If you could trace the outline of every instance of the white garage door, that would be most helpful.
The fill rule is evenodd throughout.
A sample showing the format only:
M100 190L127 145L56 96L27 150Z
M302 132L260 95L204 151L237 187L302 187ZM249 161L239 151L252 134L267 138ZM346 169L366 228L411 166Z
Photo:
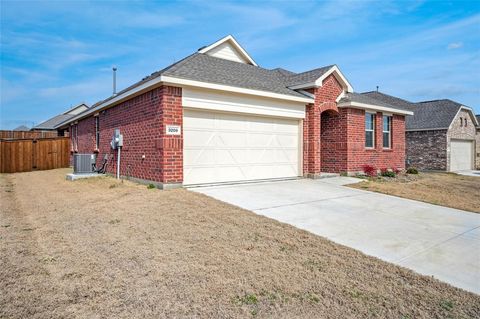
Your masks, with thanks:
M240 181L277 178L294 177L300 176L299 163L299 153L300 121L296 119L286 119L262 117L232 113L223 113L208 111L184 110L184 185Z
M451 140L450 164L450 170L453 171L465 170L469 170L473 168L473 141L457 140Z

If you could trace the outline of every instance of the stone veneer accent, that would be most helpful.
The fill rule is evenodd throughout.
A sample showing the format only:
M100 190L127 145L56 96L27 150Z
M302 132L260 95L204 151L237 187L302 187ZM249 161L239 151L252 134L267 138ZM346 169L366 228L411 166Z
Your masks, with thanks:
M461 110L457 115L450 127L447 134L447 167L450 167L450 143L451 139L461 139L466 140L475 141L476 137L476 128L469 111ZM467 121L467 125L461 125L460 118Z

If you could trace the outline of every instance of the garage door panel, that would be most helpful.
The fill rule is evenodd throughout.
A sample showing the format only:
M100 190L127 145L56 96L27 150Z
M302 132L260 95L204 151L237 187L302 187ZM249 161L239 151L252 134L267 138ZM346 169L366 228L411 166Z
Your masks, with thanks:
M450 143L450 170L452 171L469 170L473 168L473 141L463 140L452 140Z
M245 115L185 110L184 117L184 181L186 185L195 184L290 177L299 176L299 121L295 119L283 119L260 117Z

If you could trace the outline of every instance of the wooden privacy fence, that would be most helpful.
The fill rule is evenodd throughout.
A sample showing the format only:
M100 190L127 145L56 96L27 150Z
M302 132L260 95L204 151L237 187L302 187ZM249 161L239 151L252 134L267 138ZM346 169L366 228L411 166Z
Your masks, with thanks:
M66 167L69 167L70 148L68 137L59 137L55 138L41 139L0 140L0 173L8 173L23 172L35 170L43 170Z
M0 130L0 139L29 139L50 138L57 137L58 135L57 131L18 131Z

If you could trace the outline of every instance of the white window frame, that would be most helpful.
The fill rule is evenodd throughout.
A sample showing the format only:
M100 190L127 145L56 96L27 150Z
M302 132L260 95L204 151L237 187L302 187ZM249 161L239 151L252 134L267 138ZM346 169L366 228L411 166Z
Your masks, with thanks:
M393 116L384 114L382 118L382 147L385 149L392 149L392 130ZM386 117L389 122L389 131L385 131L384 128L384 122ZM384 134L387 133L388 133L388 147L385 147L384 144L385 139L384 138Z
M370 112L365 112L365 117L364 121L365 127L365 148L368 149L374 149L375 147L375 135L376 117L376 113ZM366 117L368 116L372 116L372 119L373 129L367 129L366 122ZM367 146L367 131L370 132L371 130L372 134L372 146Z
M99 150L100 143L100 139L99 120L99 116L95 116L95 150Z

